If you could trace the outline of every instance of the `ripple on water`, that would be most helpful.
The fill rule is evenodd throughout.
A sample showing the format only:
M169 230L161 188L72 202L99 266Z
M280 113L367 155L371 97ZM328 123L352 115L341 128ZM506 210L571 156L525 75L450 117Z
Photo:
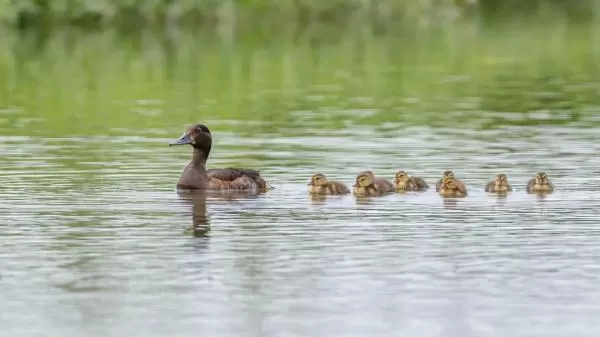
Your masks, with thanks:
M600 143L595 131L553 127L534 134L515 126L508 137L498 137L507 131L480 131L390 127L380 132L364 127L331 132L320 128L297 135L250 139L224 133L214 147L209 166L245 165L259 168L277 189L261 196L229 198L214 195L201 198L177 196L173 185L189 157L188 150L164 147L167 134L153 132L126 139L105 137L42 139L34 144L27 137L2 137L0 143L1 222L3 241L0 251L3 313L2 324L8 334L84 335L188 335L199 328L218 336L258 335L389 335L400 331L409 336L471 336L588 335L598 327L599 292L598 200L594 192L600 185L594 173L600 163L596 154ZM391 179L398 168L423 177L433 186L443 170L453 169L469 188L468 198L444 201L433 190L359 200L351 195L311 199L306 192L309 175L318 171L351 185L357 173L366 168ZM549 173L558 191L544 198L524 193L525 183L540 169ZM484 184L501 171L507 174L516 190L503 199L483 192ZM207 236L190 235L193 225L211 225Z

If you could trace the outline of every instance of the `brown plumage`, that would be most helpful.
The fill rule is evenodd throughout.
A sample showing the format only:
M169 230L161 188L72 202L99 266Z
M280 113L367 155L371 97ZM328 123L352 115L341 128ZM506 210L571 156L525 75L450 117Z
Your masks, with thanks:
M190 163L186 166L181 175L177 184L177 189L192 190L223 190L245 191L243 190L262 192L272 188L260 175L258 171L252 169L230 168L206 170L206 162L212 147L212 135L206 125L200 124L196 124L189 127L180 138L168 145L185 145L190 144L193 148L193 155Z
M447 178L454 178L457 184L462 185L462 188L465 188L464 184L460 180L456 178L453 172L454 171L449 170L445 171L444 171L441 180L440 178L436 184L436 191L439 192L442 185L444 179Z
M353 186L353 193L357 196L380 196L394 191L393 184L387 180L383 178L376 178L371 171L363 171L357 176L355 184Z
M485 191L491 193L504 193L512 191L512 186L508 183L507 176L504 174L498 174L495 178L495 179L489 182L485 187Z
M463 197L467 195L467 191L465 186L457 181L457 179L450 177L446 177L443 181L440 187L439 194L444 197Z
M423 179L419 177L409 177L407 172L401 170L396 173L394 183L395 190L400 192L405 191L422 191L428 189L429 187Z
M309 194L332 195L336 195L347 194L351 191L341 182L333 181L329 181L322 173L317 173L312 176L309 184L308 182L309 190Z
M526 189L528 193L550 193L554 191L554 186L547 176L545 172L538 172L535 177L528 182Z

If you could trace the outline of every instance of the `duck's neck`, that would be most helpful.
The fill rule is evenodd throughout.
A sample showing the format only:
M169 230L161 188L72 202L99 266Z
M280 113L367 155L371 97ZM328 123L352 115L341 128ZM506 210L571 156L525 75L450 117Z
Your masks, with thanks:
M208 155L209 154L200 149L194 148L193 155L191 160L188 166L200 171L203 172L207 169L206 168L205 166Z

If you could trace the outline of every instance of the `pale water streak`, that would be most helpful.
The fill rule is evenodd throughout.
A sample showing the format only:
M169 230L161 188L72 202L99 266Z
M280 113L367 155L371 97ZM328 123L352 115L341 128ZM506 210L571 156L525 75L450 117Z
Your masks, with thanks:
M176 124L167 132L136 132L134 136L51 138L5 137L0 139L0 232L2 243L0 247L0 325L5 336L408 336L594 336L600 327L600 233L598 208L600 132L568 127L505 127L489 130L411 128L398 124L379 129L356 125L334 131L314 123L311 128L298 128L249 137L219 131L219 121L211 121L215 142L209 167L245 165L260 169L277 189L263 195L251 197L179 196L173 186L189 155L189 148L170 148L165 145L182 132ZM309 176L318 171L351 185L357 172L368 168L391 179L398 168L423 177L433 186L443 170L452 169L468 186L470 194L466 199L442 201L433 190L357 201L353 196L310 199L306 193ZM525 194L524 185L539 169L547 172L557 187L557 192L544 198ZM505 199L483 193L484 184L500 172L505 172L516 190ZM192 231L193 224L212 227L206 236ZM122 130L123 136L135 133Z

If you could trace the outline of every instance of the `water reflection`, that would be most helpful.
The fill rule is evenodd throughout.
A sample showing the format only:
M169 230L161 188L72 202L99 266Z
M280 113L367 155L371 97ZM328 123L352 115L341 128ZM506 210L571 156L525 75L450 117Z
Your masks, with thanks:
M328 197L327 195L315 194L309 194L308 197L312 204L317 205L324 205L326 202Z
M187 204L191 206L191 211L192 225L191 229L194 236L205 236L210 230L210 223L209 218L207 214L207 194L202 191L195 191L193 192L182 192L178 193L179 198Z

